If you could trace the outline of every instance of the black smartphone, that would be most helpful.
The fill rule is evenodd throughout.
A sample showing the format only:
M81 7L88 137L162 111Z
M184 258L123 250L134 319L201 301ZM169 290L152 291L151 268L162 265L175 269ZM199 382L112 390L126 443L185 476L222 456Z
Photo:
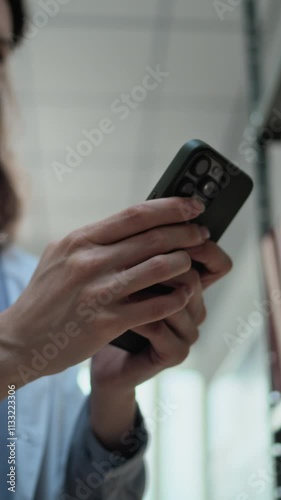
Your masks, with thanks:
M188 142L182 147L146 200L173 196L190 197L196 197L203 201L206 207L205 211L191 222L207 226L210 231L212 241L217 242L229 225L252 191L253 183L249 176L215 150L201 140L194 139ZM131 353L137 353L146 348L149 344L148 340L132 331L130 329L111 343ZM159 284L148 288L150 292L157 295L170 293L173 288ZM193 262L193 266L200 270L201 264Z

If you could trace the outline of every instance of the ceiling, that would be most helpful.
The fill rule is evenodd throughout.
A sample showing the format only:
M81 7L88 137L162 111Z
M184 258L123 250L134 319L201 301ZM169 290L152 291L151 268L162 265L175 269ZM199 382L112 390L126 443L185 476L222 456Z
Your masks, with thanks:
M130 0L92 1L71 0L62 6L58 3L57 16L42 16L42 9L37 1L30 2L30 15L29 38L15 57L12 68L22 112L22 126L20 132L25 167L30 176L32 194L27 203L28 216L25 220L21 237L24 245L33 251L40 253L50 239L59 238L74 228L100 219L127 206L144 200L181 145L189 139L196 137L203 139L226 154L225 137L228 127L245 109L245 78L239 7L234 8L224 21L220 20L210 0L195 0L187 2L183 0L147 0L140 2ZM53 168L53 162L65 163L67 145L75 150L83 138L82 130L97 128L103 118L113 119L115 128L72 172L63 174L63 181L59 182ZM122 121L111 109L112 103L141 83L149 65L153 70L158 66L170 74ZM48 21L45 27L37 29L38 23Z

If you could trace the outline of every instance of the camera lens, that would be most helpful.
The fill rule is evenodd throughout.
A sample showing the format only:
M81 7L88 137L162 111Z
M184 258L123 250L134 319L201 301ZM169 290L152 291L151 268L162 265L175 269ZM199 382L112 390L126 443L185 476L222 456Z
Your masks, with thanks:
M219 192L219 188L217 184L213 181L211 180L209 180L203 184L201 188L202 193L206 196L206 197L211 198L215 197L218 193Z
M193 183L189 181L186 181L182 183L177 190L179 194L179 195L188 197L193 195L195 190L195 187Z
M208 173L210 166L210 159L204 156L200 160L196 162L192 169L193 173L199 177L202 177Z
M211 170L210 174L218 181L220 180L224 173L224 170L222 166L217 164L211 168Z

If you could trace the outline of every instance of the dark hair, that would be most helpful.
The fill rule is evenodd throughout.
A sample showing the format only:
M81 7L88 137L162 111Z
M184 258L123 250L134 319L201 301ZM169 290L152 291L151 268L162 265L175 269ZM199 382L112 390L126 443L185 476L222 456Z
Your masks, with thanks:
M25 8L23 0L7 0L10 7L12 13L13 27L13 31L12 33L14 46L18 45L22 39L23 37L26 23Z
M12 173L12 168L10 155L6 155L6 150L5 137L6 133L3 112L4 107L1 97L0 104L0 233L8 234L7 243L13 238L15 226L19 219L21 212L21 202L15 177ZM23 0L6 0L11 9L13 26L12 39L14 48L20 43L24 35L25 24L26 20ZM4 244L0 241L0 247Z

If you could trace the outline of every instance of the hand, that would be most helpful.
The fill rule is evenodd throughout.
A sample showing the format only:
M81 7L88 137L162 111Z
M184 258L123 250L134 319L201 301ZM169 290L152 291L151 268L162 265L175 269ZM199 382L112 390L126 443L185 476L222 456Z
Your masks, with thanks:
M134 329L134 331L144 336L150 340L151 344L148 350L136 355L131 354L109 345L100 351L93 359L91 372L92 378L92 391L91 420L93 431L107 448L122 450L121 437L133 424L136 406L135 397L135 386L156 375L159 371L182 362L187 357L190 347L198 339L198 327L204 320L206 316L206 310L202 295L204 289L230 271L232 263L229 257L214 243L208 240L204 245L188 249L190 254L196 256L196 260L205 264L207 270L202 279L198 272L193 269L169 280L163 282L163 284L174 287L185 286L195 292L186 307L179 312L159 321Z
M1 357L0 374L0 397L4 397L7 382L18 387L36 378L61 371L90 357L105 345L128 329L160 320L182 310L188 303L191 292L182 287L167 296L149 298L138 303L128 303L128 296L164 279L170 279L189 270L191 262L186 250L176 250L205 242L204 230L193 224L187 224L183 221L191 220L204 210L203 206L191 200L175 198L148 201L128 209L101 222L76 230L59 242L51 244L46 250L30 283L16 303L6 311L0 314L0 353Z

